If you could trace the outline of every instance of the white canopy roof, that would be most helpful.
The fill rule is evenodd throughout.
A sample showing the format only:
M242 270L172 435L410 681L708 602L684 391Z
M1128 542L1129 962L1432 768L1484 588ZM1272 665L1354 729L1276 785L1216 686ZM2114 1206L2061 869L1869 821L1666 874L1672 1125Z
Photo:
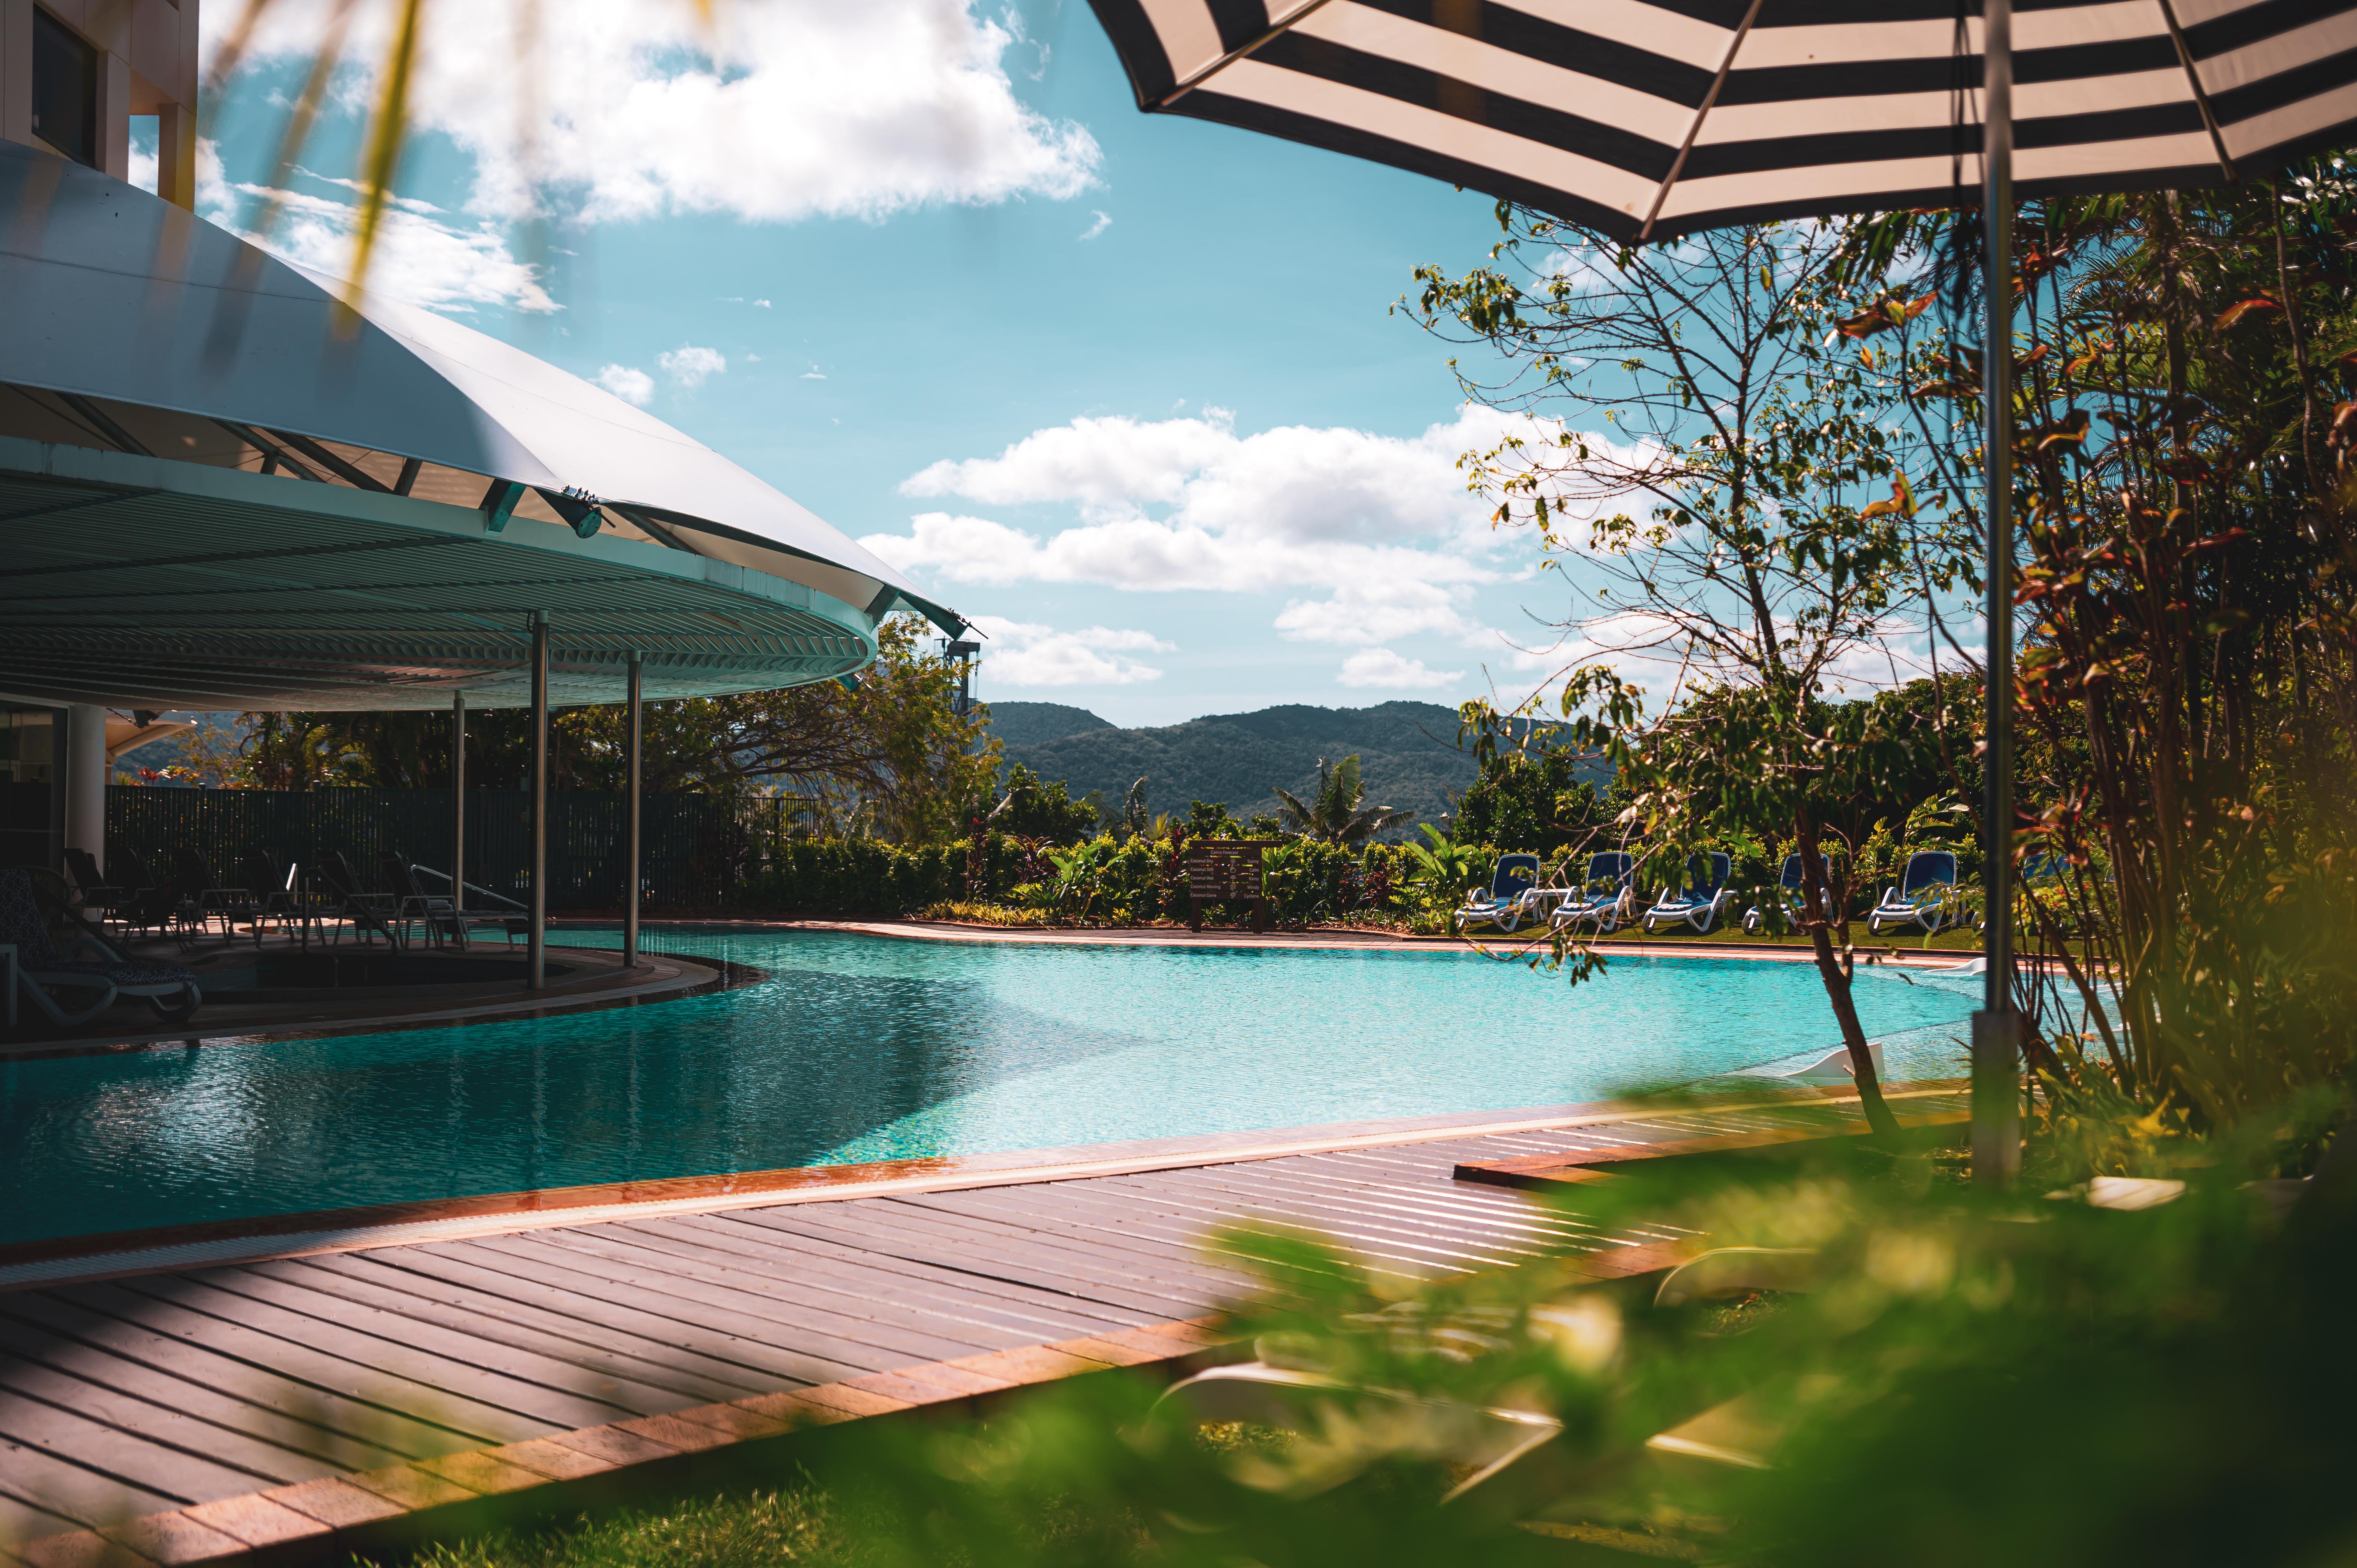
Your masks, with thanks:
M285 434L339 445L349 467L363 454L385 458L364 486L453 499L469 475L603 502L608 530L803 584L876 618L897 608L920 611L954 634L963 621L923 596L896 570L747 470L626 402L516 349L429 311L370 295L354 323L342 310L338 285L289 265L157 197L39 149L0 142L0 384L196 418L203 429L129 443L151 455L276 471L264 455ZM555 519L529 494L522 516ZM308 463L321 479L347 471ZM117 433L138 427L135 419L115 418ZM414 458L399 486L385 481ZM50 440L54 434L0 430Z

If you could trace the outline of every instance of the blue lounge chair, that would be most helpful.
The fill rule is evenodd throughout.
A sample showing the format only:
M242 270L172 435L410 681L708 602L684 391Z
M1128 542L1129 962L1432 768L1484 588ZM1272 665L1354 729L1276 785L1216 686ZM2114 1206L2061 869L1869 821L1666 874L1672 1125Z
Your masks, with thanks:
M20 996L58 1026L72 1026L88 1021L122 996L145 997L159 1016L175 1023L192 1018L202 1000L196 975L175 965L132 961L91 936L77 937L62 953L53 944L27 874L19 867L0 871L0 983L6 993L0 1015L12 1028L16 1024ZM69 1009L51 994L52 989L85 993L93 998L85 1005Z
M1788 926L1797 928L1805 916L1802 855L1795 851L1785 857L1775 891L1769 905L1752 908L1744 917L1743 929L1747 933L1757 933L1764 928L1771 912L1781 910ZM1830 875L1821 853L1818 861L1821 880L1826 886L1830 897Z
M1569 926L1594 920L1599 936L1611 931L1629 913L1627 903L1635 864L1633 855L1620 851L1592 854L1581 886L1560 902L1551 917L1554 925Z
M1453 918L1454 928L1461 932L1475 925L1488 925L1510 934L1536 909L1544 894L1538 886L1542 869L1538 855L1526 854L1509 854L1499 857L1489 890L1476 890Z
M1886 888L1879 902L1867 917L1868 932L1878 936L1884 927L1917 923L1932 933L1959 922L1963 915L1957 894L1958 874L1956 855L1948 851L1920 851L1910 854L1899 886Z
M1726 908L1735 902L1735 895L1726 886L1732 867L1729 854L1712 851L1706 856L1694 857L1706 863L1697 877L1695 865L1688 865L1688 886L1665 888L1642 918L1642 928L1647 934L1653 932L1657 921L1663 924L1683 921L1699 932L1707 932Z

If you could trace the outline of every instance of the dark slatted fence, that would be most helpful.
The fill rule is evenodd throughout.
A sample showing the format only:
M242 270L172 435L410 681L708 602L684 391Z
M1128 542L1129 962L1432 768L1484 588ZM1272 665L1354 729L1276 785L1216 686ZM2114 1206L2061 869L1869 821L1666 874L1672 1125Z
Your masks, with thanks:
M336 788L295 791L116 786L108 790L108 842L134 849L156 867L178 846L194 847L225 877L253 850L306 866L339 849L372 879L379 851L391 848L411 862L447 872L450 863L450 797L447 791ZM801 803L789 798L728 799L705 795L647 796L642 802L642 897L651 907L686 909L716 908L746 876L759 873ZM565 792L552 794L548 849L551 908L617 908L623 893L627 801L615 793ZM522 790L469 790L467 795L467 881L521 901L529 895L530 837L529 796Z

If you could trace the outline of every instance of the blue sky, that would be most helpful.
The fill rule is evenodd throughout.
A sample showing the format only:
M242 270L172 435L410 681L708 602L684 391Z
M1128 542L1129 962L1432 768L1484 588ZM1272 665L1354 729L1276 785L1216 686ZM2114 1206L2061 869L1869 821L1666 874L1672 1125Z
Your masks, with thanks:
M1423 262L1460 268L1482 257L1495 230L1485 197L1243 132L1136 113L1114 53L1082 0L1028 0L1015 10L964 8L958 0L870 0L864 6L737 0L711 73L685 18L600 27L594 5L575 34L543 41L542 90L522 111L475 79L497 63L464 54L497 31L498 6L466 11L471 36L445 38L403 192L414 201L371 283L428 302L637 399L888 555L990 632L979 689L985 699L1070 702L1132 725L1293 702L1354 706L1404 696L1447 703L1532 678L1512 646L1548 642L1523 612L1563 613L1562 589L1533 575L1529 541L1491 535L1452 465L1496 420L1463 413L1445 346L1385 311ZM304 161L274 242L308 261L335 262L366 77L357 70ZM239 81L219 124L221 179L265 180L278 117L309 40L292 21L265 63ZM550 221L522 222L513 125L541 112L540 190ZM216 182L210 210L240 211Z

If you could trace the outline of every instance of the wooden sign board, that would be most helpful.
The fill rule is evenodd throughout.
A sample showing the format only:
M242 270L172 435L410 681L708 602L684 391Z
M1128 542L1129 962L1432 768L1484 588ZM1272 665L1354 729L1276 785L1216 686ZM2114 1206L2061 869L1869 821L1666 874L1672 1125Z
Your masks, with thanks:
M1278 841L1197 840L1187 847L1189 929L1200 931L1202 905L1218 901L1250 900L1253 906L1251 923L1254 931L1266 930L1269 923L1263 881L1262 853Z

